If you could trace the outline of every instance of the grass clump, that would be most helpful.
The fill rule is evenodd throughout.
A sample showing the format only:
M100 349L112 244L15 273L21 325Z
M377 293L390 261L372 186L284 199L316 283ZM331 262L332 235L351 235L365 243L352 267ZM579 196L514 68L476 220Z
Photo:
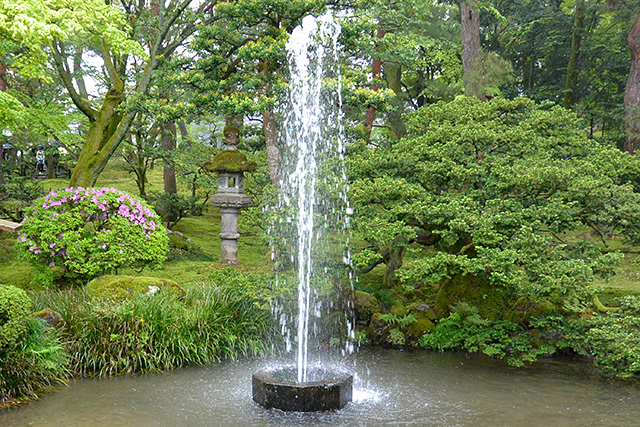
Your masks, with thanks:
M38 393L55 385L64 384L70 373L68 366L69 357L61 342L59 332L51 327L42 319L32 318L26 322L26 332L23 339L13 347L0 349L0 407L7 406L13 402L37 397Z
M65 321L64 332L72 358L71 363L73 371L83 374L105 376L129 373L159 371L189 365L203 365L226 359L234 359L242 355L264 354L269 347L268 340L272 326L269 312L255 304L253 299L233 289L207 284L201 284L188 289L183 299L169 293L134 296L119 303L93 299L85 290L51 291L40 294L36 305L50 308L60 313Z

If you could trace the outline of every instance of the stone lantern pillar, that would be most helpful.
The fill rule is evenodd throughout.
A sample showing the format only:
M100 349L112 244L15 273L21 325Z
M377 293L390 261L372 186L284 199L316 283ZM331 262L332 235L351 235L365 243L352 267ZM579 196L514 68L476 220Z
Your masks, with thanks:
M246 156L237 150L239 132L237 128L229 125L224 129L225 141L225 149L217 155L212 162L207 162L206 170L218 172L218 193L211 197L212 204L220 208L221 214L221 263L228 264L238 264L237 254L239 234L237 220L241 209L250 205L251 198L243 193L244 173L254 171L257 165L253 162L248 162Z

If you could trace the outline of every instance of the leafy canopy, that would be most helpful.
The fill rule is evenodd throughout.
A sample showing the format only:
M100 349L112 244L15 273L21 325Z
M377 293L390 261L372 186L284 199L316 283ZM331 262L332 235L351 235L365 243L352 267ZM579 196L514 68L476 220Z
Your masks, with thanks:
M629 182L638 172L638 161L615 149L588 138L575 114L551 103L539 105L524 97L513 100L495 99L485 103L460 96L450 103L442 102L421 109L408 119L409 136L388 148L366 149L351 159L351 172L355 179L352 189L354 204L359 207L354 227L370 245L353 258L361 268L378 261L394 246L420 244L431 248L417 262L425 280L435 283L457 275L471 275L503 289L507 296L532 296L549 299L568 311L580 311L589 299L594 276L610 274L620 254L602 250L611 235L618 235L636 243L639 237L640 196ZM387 261L387 269L398 265Z

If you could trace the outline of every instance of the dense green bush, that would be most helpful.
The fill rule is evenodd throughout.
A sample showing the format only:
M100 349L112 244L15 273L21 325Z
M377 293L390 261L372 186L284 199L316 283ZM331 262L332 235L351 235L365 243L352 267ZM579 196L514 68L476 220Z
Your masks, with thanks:
M483 318L478 314L478 309L465 303L460 303L452 307L452 312L448 317L440 320L433 331L424 335L419 341L421 346L430 349L439 351L461 349L474 353L481 353L492 357L507 358L510 365L521 366L525 363L533 362L546 354L553 354L557 349L552 343L540 339L522 326L508 321L491 321Z
M142 201L114 188L103 188L99 189L78 187L48 193L46 197L38 200L23 221L24 226L19 234L18 243L25 258L36 267L39 279L47 284L54 280L55 267L62 269L61 275L68 280L78 276L84 280L127 266L132 267L157 266L165 260L168 248L168 239L164 228L155 213Z
M353 179L352 200L357 208L353 223L356 234L367 245L353 256L356 266L364 272L379 264L386 264L385 285L391 289L408 276L396 273L404 268L403 258L408 253L414 255L412 280L438 287L448 282L457 290L441 296L442 316L447 316L446 307L463 300L475 284L494 289L504 300L514 301L521 297L547 300L563 312L579 313L592 305L593 279L610 275L622 255L605 248L612 236L635 243L640 241L640 195L631 183L638 182L639 159L593 140L573 112L551 104L537 104L525 98L510 100L497 98L484 102L460 96L451 102L441 102L423 107L408 119L408 138L377 148L363 148L348 159ZM471 303L483 311L483 292Z
M0 349L0 403L6 403L16 399L35 398L39 392L55 385L64 384L69 375L68 362L68 355L61 343L58 332L53 328L48 326L45 321L41 319L32 318L27 322L25 335L19 343L11 348Z
M205 364L242 355L263 354L268 348L272 325L269 311L255 304L254 300L233 289L207 285L190 288L184 298L178 298L170 294L161 293L135 296L120 303L92 299L85 290L52 291L39 295L37 304L42 307L50 307L61 314L65 321L64 333L72 359L72 367L75 372L93 375L113 375L131 372L143 372L164 370L181 366Z
M171 230L174 228L181 219L189 215L202 215L204 206L198 203L199 198L195 196L189 197L178 194L162 193L161 194L155 193L151 195L155 198L154 205L156 210L161 217L166 223L167 228Z
M620 302L620 310L607 313L598 313L591 318L583 319L570 323L571 327L567 328L565 340L576 352L593 358L595 365L602 369L605 373L620 377L629 377L640 374L640 296L628 296L622 298Z
M26 292L19 288L9 285L0 285L0 349L14 346L22 337L26 331L27 327L27 322L31 308L31 301Z

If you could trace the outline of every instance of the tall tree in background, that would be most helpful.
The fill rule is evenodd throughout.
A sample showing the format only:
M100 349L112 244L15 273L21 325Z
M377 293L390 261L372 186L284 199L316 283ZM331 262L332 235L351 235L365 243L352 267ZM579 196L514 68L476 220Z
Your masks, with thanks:
M463 78L466 96L475 97L483 101L486 97L479 83L480 79L478 73L482 72L479 68L479 55L481 50L480 35L480 16L476 0L460 0L461 27L462 51Z
M585 0L576 0L575 8L574 21L572 32L571 45L569 57L564 95L562 101L562 105L568 108L572 107L576 100L576 93L578 77L579 73L578 62L583 35L585 22L585 15L586 7Z
M624 99L626 130L625 150L631 154L640 148L640 15L639 15L633 28L629 34L628 39L628 44L631 55L631 65L627 82Z

